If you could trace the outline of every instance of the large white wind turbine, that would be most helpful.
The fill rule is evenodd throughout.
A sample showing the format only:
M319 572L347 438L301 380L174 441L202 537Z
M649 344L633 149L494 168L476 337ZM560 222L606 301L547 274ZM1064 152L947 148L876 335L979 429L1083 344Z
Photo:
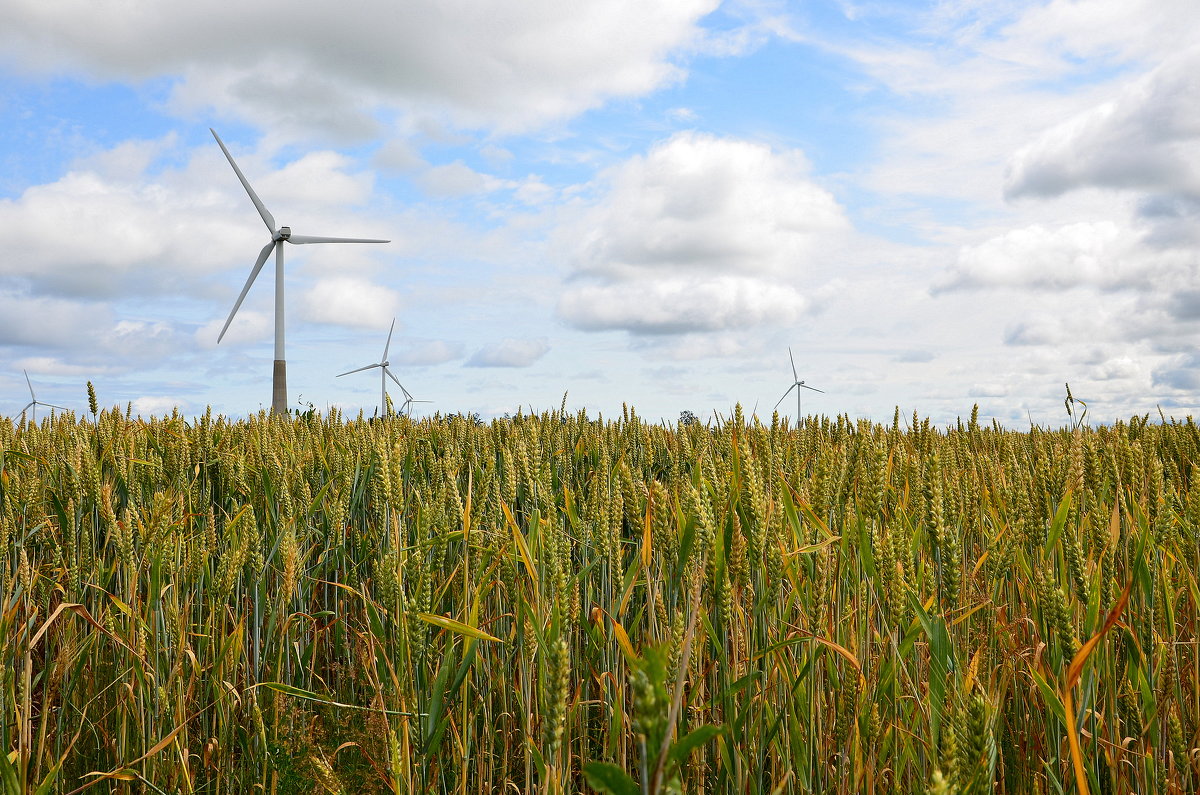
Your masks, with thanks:
M798 428L801 421L801 389L808 389L817 392L823 393L823 390L809 386L803 381L799 379L795 366L791 350L789 345L789 357L793 371L794 381L773 408L777 409L779 405L788 395L794 388L796 391L797 407L796 422Z
M31 401L22 408L21 413L24 414L26 410L32 409L32 419L36 424L36 407L40 405L53 409L58 409L64 411L68 410L66 408L52 404L45 403L38 400L35 393L28 375L27 371L23 370L31 396Z
M413 403L430 401L416 400L392 373L389 368L388 354L390 347L390 342L394 329L395 319L393 319L389 332L381 361L339 374L338 377L375 368L381 368L381 393L380 416L386 415L388 401L386 389L387 378L391 378L401 389L406 398L401 407L402 412L410 410Z
M390 240L295 235L288 226L277 227L274 218L254 191L227 148L214 130L209 128L262 218L271 234L271 240L261 251L239 296L232 309L218 338L220 342L254 281L274 249L276 256L275 285L275 324L272 411L278 413L287 413L286 369L284 347L284 241L294 244L327 243L386 243Z

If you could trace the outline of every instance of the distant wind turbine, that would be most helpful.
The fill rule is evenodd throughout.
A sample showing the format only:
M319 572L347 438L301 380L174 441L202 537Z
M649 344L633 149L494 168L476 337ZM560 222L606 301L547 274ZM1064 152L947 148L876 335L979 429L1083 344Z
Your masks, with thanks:
M40 405L50 408L66 411L66 408L52 404L41 402L37 398L26 370L23 370L31 396L31 401L22 408L21 413L23 414L28 410L32 408L32 419L36 424L36 407Z
M337 375L339 377L376 368L381 368L381 393L380 416L384 416L387 411L388 399L386 390L387 378L391 378L401 389L406 398L401 407L402 412L410 410L413 403L424 402L431 402L424 400L416 400L393 374L389 368L388 354L390 347L390 342L394 329L395 319L393 319L389 332L381 361Z
M253 283L274 249L276 256L275 285L275 322L272 411L282 414L287 412L286 368L284 346L284 248L281 243L285 241L294 244L331 243L386 243L390 240L293 235L289 226L276 227L275 219L254 191L227 148L214 130L209 128L273 237L261 251L239 296L232 309L218 338L220 342Z
M430 403L430 400L421 400L415 399L401 384L401 389L405 396L405 400L401 405L400 412L410 416L411 412L412 404L417 403Z
M797 405L796 422L798 428L802 417L801 408L801 389L808 389L815 392L824 393L822 390L809 386L803 381L799 379L795 366L791 350L789 345L789 357L793 371L794 381L776 404L773 410L777 408L794 388L796 392Z

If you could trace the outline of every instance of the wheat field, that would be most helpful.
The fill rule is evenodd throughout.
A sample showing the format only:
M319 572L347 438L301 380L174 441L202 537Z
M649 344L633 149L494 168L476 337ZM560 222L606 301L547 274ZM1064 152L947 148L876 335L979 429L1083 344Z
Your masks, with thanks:
M765 424L741 415L678 427L645 423L630 409L613 421L555 411L480 424L463 417L373 422L339 416L138 419L116 409L31 423L0 422L0 745L4 792L302 793L1058 793L1195 792L1200 782L1200 590L1200 431L1191 420L1009 430L972 419L946 428L898 414L890 426L840 417Z

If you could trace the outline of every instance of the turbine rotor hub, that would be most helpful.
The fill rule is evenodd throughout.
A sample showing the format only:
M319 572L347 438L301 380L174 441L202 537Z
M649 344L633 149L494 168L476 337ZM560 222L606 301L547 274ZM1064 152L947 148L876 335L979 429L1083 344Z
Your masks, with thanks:
M290 238L291 233L291 229L287 226L283 226L276 232L275 239L278 240L286 240Z

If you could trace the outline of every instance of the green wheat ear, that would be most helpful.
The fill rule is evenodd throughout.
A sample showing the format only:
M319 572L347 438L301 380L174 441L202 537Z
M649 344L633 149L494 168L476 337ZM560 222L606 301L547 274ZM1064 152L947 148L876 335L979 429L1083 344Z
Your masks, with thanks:
M93 383L89 380L87 383L87 390L89 409L95 419L98 414L98 403Z

